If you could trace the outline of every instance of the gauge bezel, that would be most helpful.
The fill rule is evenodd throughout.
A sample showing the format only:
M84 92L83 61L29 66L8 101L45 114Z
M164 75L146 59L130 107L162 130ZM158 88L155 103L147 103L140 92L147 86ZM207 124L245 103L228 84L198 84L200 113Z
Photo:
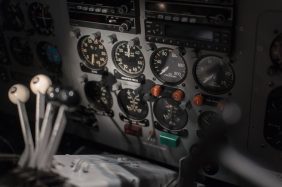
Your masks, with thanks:
M271 61L273 65L277 65L282 66L282 58L279 60L281 60L281 64L275 62L272 55L272 49L274 45L274 43L279 39L277 38L281 38L281 45L282 43L282 32L278 34L277 34L272 41L269 49L269 56Z
M30 21L32 25L38 33L44 35L48 36L54 34L54 18L53 18L51 13L49 9L48 8L48 13L49 13L51 18L51 22L50 27L44 27L43 29L44 31L41 30L42 27L40 26L36 26L38 25L37 21L33 21L33 19L34 17L32 12L35 11L31 8L36 4L37 4L43 8L49 7L41 2L33 2L29 5L28 10L28 16Z
M136 46L140 51L144 59L144 64L142 70L137 74L132 74L125 71L118 65L116 60L115 58L115 54L118 46L119 46L123 43L128 43L128 41L120 41L118 42L113 46L112 51L112 60L115 66L119 71L120 72L126 76L133 78L139 77L140 76L144 73L146 66L146 60L144 54L141 49L140 47Z
M106 85L103 85L103 83L94 81L89 81L84 84L83 90L88 102L92 104L91 105L95 110L103 112L108 112L112 109L114 102L113 97L110 91ZM95 102L89 95L88 91L86 91L86 87L89 86L89 87L93 87L95 85L97 87L101 88L101 85L105 86L110 97L110 102L109 107L108 105L106 109L101 109L103 108L97 107L97 106Z
M5 20L9 17L5 17L8 15L10 16L12 15L10 11L6 9L11 8L9 7L13 6L11 3L14 3L11 1L5 1L3 2L4 12L4 27L5 25L7 29L10 30L16 31L16 32L24 30L25 26L26 26L26 22L24 18L24 14L19 2L15 2L17 3L14 5L17 8L17 13L19 14L18 16L22 24L22 26L20 27L11 27L10 22L10 20Z
M214 111L206 111L202 112L199 116L197 121L198 123L199 128L203 130L204 130L208 127L203 126L202 120L203 118L204 117L208 115L212 115L211 114L216 117L218 117L219 120L220 118L220 114Z
M168 85L172 85L173 86L178 85L185 81L186 77L187 79L188 71L189 71L188 66L186 62L186 61L183 56L180 56L182 59L185 65L186 70L185 73L184 77L179 81L177 82L167 82L165 81L161 78L160 77L155 71L153 67L153 60L156 54L160 51L164 49L173 50L172 48L166 47L161 47L157 49L151 54L150 61L150 67L151 71L156 78L161 82Z
M10 51L11 51L13 58L17 63L23 66L29 67L33 65L34 63L35 58L33 52L32 53L32 48L30 42L24 38L16 36L12 38L11 38L9 42ZM29 50L27 50L29 54L30 59L31 58L29 62L22 61L24 60L17 55L15 55L14 46L14 41L18 42L22 42L21 41L25 43L26 44L27 44ZM26 55L25 56L26 58Z
M221 95L226 94L231 91L234 87L236 80L236 76L235 71L232 65L229 63L223 61L223 57L222 57L218 55L206 55L201 57L194 63L193 70L193 75L194 79L197 84L198 87L204 91L210 94L217 95ZM207 58L210 57L216 57L220 59L229 66L232 72L233 78L232 84L228 90L226 89L221 91L217 91L206 89L205 86L202 85L198 79L197 72L196 74L196 69L198 65L203 59Z
M85 66L91 69L96 70L102 70L107 66L109 59L107 51L105 45L100 41L102 40L96 39L92 39L90 35L85 35L81 37L80 38L77 44L77 51L79 55L80 58ZM95 66L94 66L87 61L84 57L81 51L82 42L87 38L89 38L95 42L95 40L97 40L103 47L104 51L105 51L107 56L106 57L106 62L103 66L99 68Z
M158 118L156 114L157 108L158 110L157 105L157 103L162 99L171 99L172 101L174 100L168 97L161 97L157 99L154 104L153 109L153 113L155 117L157 122L158 122L161 127L169 131L174 132L182 131L188 124L189 119L189 115L187 109L184 109L186 114L187 118L184 124L185 124L184 126L178 129L171 129L167 127L167 124L162 123ZM176 103L178 102L176 101L175 101Z
M143 118L143 115L141 119L141 117L137 117L127 113L124 108L121 100L123 98L120 98L120 94L122 91L126 92L128 90L134 90L130 88L124 88L126 89L122 89L117 95L117 97L118 105L120 109L125 115L126 116L131 119L134 120L138 121L142 121L142 120L146 119L149 113L149 106L147 102L143 100L143 101L146 105L145 104L146 112L146 116L145 114ZM141 96L140 99L142 102L142 96L143 95L139 94Z

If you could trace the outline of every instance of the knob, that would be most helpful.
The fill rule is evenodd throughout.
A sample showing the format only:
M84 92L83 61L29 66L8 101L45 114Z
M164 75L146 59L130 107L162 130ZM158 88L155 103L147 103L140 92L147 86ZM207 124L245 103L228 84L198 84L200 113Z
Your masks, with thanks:
M137 37L133 38L133 39L129 41L128 45L131 47L136 46L140 46L140 39Z
M48 89L52 84L52 82L48 76L40 74L40 75L35 76L31 81L30 84L31 91L35 94L39 93L45 95Z
M101 32L97 32L93 34L95 38L95 39L100 40L101 38Z
M27 87L23 85L19 84L17 84L15 85L10 88L8 93L9 99L13 104L18 104L18 102L25 103L29 100L30 96L30 93Z
M204 103L204 97L200 94L196 95L195 95L193 99L193 104L197 106L202 106Z
M127 5L121 5L118 9L118 13L120 14L124 14L128 13L129 9Z
M80 38L81 34L81 32L79 28L75 28L77 29L73 29L70 33L70 36L73 37Z
M162 87L160 85L156 85L152 87L151 90L151 95L155 97L159 97L160 96L162 91Z
M183 100L185 98L185 94L182 90L178 89L173 92L171 97L173 98L171 99L175 99L174 100L179 102Z
M47 91L46 95L47 97L48 102L55 102L59 100L59 94L61 90L61 87L59 86L52 87L52 85Z
M125 32L130 30L132 25L130 21L125 21L127 22L123 22L119 27L119 31L121 32Z
M80 96L79 96L78 92L75 91L75 90L67 88L68 89L61 89L61 90L59 94L59 101L63 104L70 107L74 107L78 105L79 105L80 100Z
M114 44L114 43L118 41L116 34L112 34L108 36L107 39L108 39L108 43Z

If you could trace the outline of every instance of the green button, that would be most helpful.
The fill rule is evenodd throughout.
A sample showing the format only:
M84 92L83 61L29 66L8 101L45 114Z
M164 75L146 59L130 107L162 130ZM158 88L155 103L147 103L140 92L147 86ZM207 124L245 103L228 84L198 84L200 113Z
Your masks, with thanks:
M180 140L179 136L171 134L165 132L161 132L160 135L160 143L167 146L172 147L177 147L179 144Z

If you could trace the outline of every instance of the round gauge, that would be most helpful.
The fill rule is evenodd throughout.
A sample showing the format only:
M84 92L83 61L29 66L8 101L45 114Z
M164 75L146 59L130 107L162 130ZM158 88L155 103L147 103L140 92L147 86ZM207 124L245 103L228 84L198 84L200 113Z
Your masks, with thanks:
M131 89L124 89L120 91L118 95L118 102L121 109L129 118L136 120L143 120L148 115L148 111L149 111L147 102L142 99L143 98L142 95L135 90Z
M208 56L201 59L195 64L194 69L194 77L196 81L202 89L210 93L215 94L222 94L226 93L232 89L235 81L235 76L234 71L232 67L229 63L225 61L221 58L216 56Z
M25 66L29 66L33 64L33 54L30 46L27 40L17 37L15 37L11 39L10 44L10 49L13 56L18 63Z
M23 29L25 25L24 15L22 11L18 2L12 1L4 1L3 8L4 8L3 12L4 18L5 18L4 23L7 28L12 30L19 31Z
M62 59L60 54L56 46L47 42L41 41L43 42L39 42L37 46L37 53L40 59L43 63L45 67L49 70L56 70L60 69L62 63Z
M154 113L156 117L156 118L162 127L169 130L173 130L175 131L183 129L187 124L188 118L188 114L186 110L181 108L180 109L179 103L170 98L159 98L154 105Z
M91 68L96 69L101 69L105 66L106 66L108 59L107 52L104 46L101 42L101 41L97 39L93 40L90 36L84 36L79 40L78 45L77 47L80 58L84 61L85 65Z
M88 101L92 103L94 108L97 110L102 111L106 111L104 112L110 111L113 105L113 99L111 94L108 88L102 82L98 82L90 81L85 84L84 89Z
M215 124L218 124L221 120L221 118L219 114L215 112L211 111L206 111L202 113L201 114L198 119L198 123L199 127L203 130L205 130L209 128Z
M43 4L38 2L33 2L29 7L29 17L32 23L35 28L40 34L49 35L53 33L54 27L53 23L53 19L49 11L49 7L44 5Z
M277 65L281 66L282 64L282 34L281 34L277 36L272 43L270 50L270 55L272 62L276 65Z
M138 76L143 73L143 72L145 68L145 59L141 51L139 46L135 45L131 46L128 41L121 41L115 45L112 52L113 60L116 66L120 71L126 75L134 77Z
M264 136L267 142L273 147L279 150L282 150L282 87L275 89L269 96L266 111L265 123L264 130Z
M177 54L170 48L160 48L154 52L151 57L151 69L154 75L161 81L165 83L172 84L177 84L181 82L186 78L187 72L187 67L185 61L183 57Z

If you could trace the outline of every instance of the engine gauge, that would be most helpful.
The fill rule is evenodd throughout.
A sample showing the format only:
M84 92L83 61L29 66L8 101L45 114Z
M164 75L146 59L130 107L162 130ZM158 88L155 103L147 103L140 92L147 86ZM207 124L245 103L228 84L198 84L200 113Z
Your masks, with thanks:
M163 128L174 131L181 130L187 125L188 118L188 114L186 110L181 108L180 109L179 103L170 98L159 98L154 105L154 113L158 121Z
M5 2L4 0L3 7L4 23L7 29L16 30L14 31L19 31L23 29L25 25L24 15L20 7L20 5L19 3L14 1L15 0L9 1L6 0Z
M217 113L212 111L206 111L202 113L201 114L198 119L198 123L199 127L203 130L205 130L209 128L214 125L218 124L221 120L221 116Z
M201 59L195 64L194 69L194 77L199 86L204 90L210 93L215 94L222 94L226 93L232 89L234 85L235 79L235 75L234 71L232 67L229 63L225 61L221 58L216 56L208 56Z
M105 67L107 63L108 59L107 51L101 41L97 39L93 40L90 36L84 36L79 40L77 48L80 58L82 59L87 67L94 69L101 69Z
M29 18L31 21L34 27L40 34L49 35L53 33L54 27L53 19L49 11L49 7L43 4L38 2L33 2L35 3L30 4L28 12L29 12Z
M161 81L165 83L172 84L177 84L181 82L186 78L187 72L187 67L185 61L183 57L177 54L170 48L160 48L154 52L151 57L151 69L154 75Z
M114 46L112 53L113 61L118 69L127 76L136 77L142 74L145 68L145 59L142 52L141 51L139 46L135 45L131 46L128 41L121 41Z
M148 111L149 111L147 102L143 100L143 99L142 95L135 90L131 89L124 89L120 91L118 95L118 102L121 109L129 118L136 120L143 120L148 115Z
M39 42L37 46L37 53L40 59L43 63L45 67L49 70L56 70L60 69L62 63L62 59L60 54L56 46L47 42L41 41L43 42Z
M270 55L272 62L276 65L282 66L282 34L281 34L277 36L272 43L270 50Z
M34 59L32 51L28 41L22 38L18 37L15 37L10 40L10 49L13 56L18 63L25 66L29 66L33 64L33 61Z
M96 110L101 111L107 112L110 111L113 105L113 99L109 89L106 86L106 85L101 82L97 82L91 81L85 84L84 89L86 96L89 102L93 104L93 106Z

